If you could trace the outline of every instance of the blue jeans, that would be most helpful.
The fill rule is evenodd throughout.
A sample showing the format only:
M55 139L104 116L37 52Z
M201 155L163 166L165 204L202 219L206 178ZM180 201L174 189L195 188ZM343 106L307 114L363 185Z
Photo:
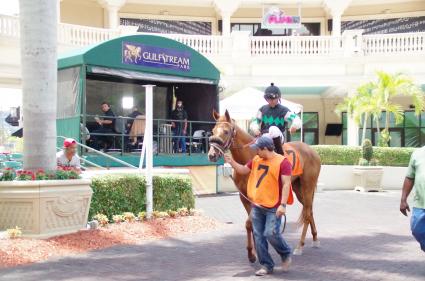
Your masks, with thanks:
M412 233L416 240L420 243L421 248L425 253L425 209L417 208L413 208L412 210L411 223L411 229Z
M173 135L174 133L173 142L173 149L175 153L178 153L180 148L182 153L186 153L186 138L187 137L183 136L183 130L178 128L174 130Z
M281 219L276 217L276 208L266 210L255 206L253 206L251 212L251 217L253 225L253 231L255 243L255 246L259 262L263 266L271 271L274 267L274 262L268 251L268 244L269 242L272 246L281 257L282 261L286 260L291 254L291 249L284 239L280 231Z

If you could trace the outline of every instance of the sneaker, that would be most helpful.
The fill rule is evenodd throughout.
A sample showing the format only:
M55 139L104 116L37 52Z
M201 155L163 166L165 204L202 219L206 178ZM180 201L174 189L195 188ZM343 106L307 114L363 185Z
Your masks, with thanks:
M264 268L262 268L255 272L255 275L258 276L264 276L270 274L274 273L273 272L273 270L267 270L269 269L262 267Z
M291 264L292 263L292 259L291 257L287 257L282 263L282 268L283 272L288 272Z

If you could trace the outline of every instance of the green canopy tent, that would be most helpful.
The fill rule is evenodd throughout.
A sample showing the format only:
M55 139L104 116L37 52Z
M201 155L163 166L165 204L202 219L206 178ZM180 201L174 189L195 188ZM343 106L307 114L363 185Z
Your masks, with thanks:
M82 135L84 127L93 124L92 115L100 113L100 102L105 101L111 103L113 110L116 115L124 116L128 114L128 109L123 108L121 102L124 97L134 97L134 104L143 107L144 102L144 88L140 85L149 84L157 85L154 92L154 119L169 119L171 109L176 98L183 100L190 120L205 121L212 121L212 109L218 110L218 85L220 74L217 68L205 57L186 45L170 39L159 36L147 35L132 35L114 39L60 56L58 60L58 86L57 131L58 136L71 137L84 142Z

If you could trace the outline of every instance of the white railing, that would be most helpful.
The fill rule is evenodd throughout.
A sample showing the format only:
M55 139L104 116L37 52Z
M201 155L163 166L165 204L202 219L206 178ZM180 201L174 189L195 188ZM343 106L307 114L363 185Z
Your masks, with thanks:
M285 37L267 36L265 37L251 37L251 54L255 56L270 55L296 55L294 56L303 55L318 55L322 56L331 54L334 50L340 46L340 38L329 36L297 36Z
M83 46L89 45L106 41L120 36L120 31L118 30L88 27L62 23L58 25L58 42L64 44Z
M219 36L168 34L154 34L176 40L207 56L214 56L244 52L253 56L325 56L343 54L347 55L354 50L350 44L355 41L360 43L355 51L356 54L372 55L379 54L391 54L396 53L400 54L421 53L425 54L425 32L420 33L405 33L381 35L358 35L355 40L347 40L347 37L317 36L295 36L285 37L281 36L257 37L231 36L227 37ZM98 28L61 23L58 26L58 42L64 45L85 46L102 42L130 33L124 29L118 30ZM20 34L19 29L19 18L14 16L0 15L0 37L19 39Z
M19 25L19 18L17 17L4 15L0 15L0 35L3 36L8 37L17 38L20 36Z
M58 42L62 44L81 46L89 45L106 41L120 36L120 31L116 30L90 27L61 23L58 26ZM20 38L19 23L19 17L4 15L0 15L0 36L14 38Z
M217 55L222 53L224 48L224 38L226 37L220 36L194 35L170 34L155 34L157 35L164 36L177 41L186 45L205 55Z
M381 54L404 53L421 53L425 54L425 32L421 32L419 33L407 33L395 34L363 35L363 49L365 55Z

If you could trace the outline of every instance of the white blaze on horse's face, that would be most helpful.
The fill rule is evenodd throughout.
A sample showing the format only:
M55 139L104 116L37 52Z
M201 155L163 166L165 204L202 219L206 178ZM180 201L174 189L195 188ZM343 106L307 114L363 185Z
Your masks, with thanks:
M212 132L213 132L213 134L210 139L210 143L214 141L222 145L227 144L225 143L230 143L230 138L232 138L232 133L231 135L232 129L231 124L227 122L218 122L214 128ZM223 156L223 152L219 150L216 146L211 145L208 154L209 161L213 162L217 162L219 158Z

